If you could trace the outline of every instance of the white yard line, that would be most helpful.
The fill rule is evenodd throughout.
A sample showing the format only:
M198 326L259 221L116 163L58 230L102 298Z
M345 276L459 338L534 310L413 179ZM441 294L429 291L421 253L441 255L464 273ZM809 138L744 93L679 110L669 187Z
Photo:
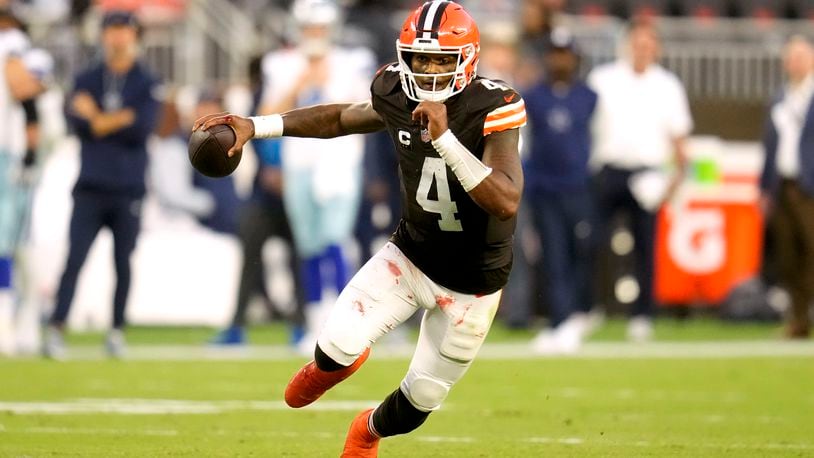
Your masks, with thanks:
M587 342L577 354L566 356L537 356L531 353L529 345L522 343L485 344L478 358L488 359L565 358L606 359L638 359L663 358L668 359L677 358L698 359L721 358L743 358L767 356L782 357L814 356L814 341L798 342L774 341L750 341L700 342L653 342L645 344L622 342Z
M103 435L126 436L138 435L157 436L176 436L180 433L175 430L151 430L102 428L80 428L58 427L26 427L13 430L9 432L20 432L34 434L66 434L73 435L77 434L92 435Z
M580 445L585 442L583 439L574 437L559 438L545 437L531 437L529 438L521 439L520 442L526 442L538 444L551 444L556 443L570 445Z
M747 340L743 341L699 342L653 342L646 344L638 344L623 342L587 342L577 354L566 356L539 356L532 353L530 345L524 342L502 343L486 343L477 358L488 360L544 359L570 358L585 359L696 359L770 357L814 357L814 341L793 342L772 340L761 341ZM297 353L290 347L282 345L252 345L240 348L219 348L210 346L180 345L134 345L129 348L126 360L157 360L176 361L199 360L285 360L304 360L308 358ZM384 345L374 346L373 356L378 359L406 359L412 356L415 348L413 344L397 345ZM100 346L69 346L68 360L97 360L106 358Z
M514 442L547 445L559 444L572 446L599 445L609 447L648 448L677 446L690 450L696 448L762 451L769 450L794 451L807 451L814 450L814 443L772 443L756 444L734 443L715 443L699 441L690 443L641 441L616 441L606 437L590 439L578 437L554 437L536 436L532 437L505 439L509 442ZM0 426L0 433L91 435L115 435L176 436L182 435L180 431L169 429L132 429L73 427L27 427L7 429ZM296 431L272 430L264 432L250 431L232 431L218 430L213 434L277 436L299 438L315 437L324 439L337 437L337 433L325 432L311 432L305 433ZM478 443L485 439L467 436L436 436L416 435L415 440L432 443ZM171 401L177 403L181 401Z
M236 400L220 401L205 401L158 399L70 399L63 401L41 402L0 402L0 411L21 415L65 415L106 413L107 414L134 415L202 414L215 414L232 411L275 411L291 409L281 401L240 401ZM305 408L306 410L323 411L358 411L378 405L378 401L334 401L324 400Z
M666 442L638 441L617 441L600 439L591 441L576 437L565 437L561 438L549 437L529 437L518 440L521 442L540 444L555 444L578 445L592 444L608 446L625 447L639 447L643 448L658 447L669 447L678 446L689 449L698 448L757 450L814 450L814 444L806 443L780 443L750 444L736 443L732 444L724 443L714 443L698 442L688 443Z
M446 436L425 436L417 435L416 439L423 442L440 443L471 443L476 442L476 438L463 436L464 437Z

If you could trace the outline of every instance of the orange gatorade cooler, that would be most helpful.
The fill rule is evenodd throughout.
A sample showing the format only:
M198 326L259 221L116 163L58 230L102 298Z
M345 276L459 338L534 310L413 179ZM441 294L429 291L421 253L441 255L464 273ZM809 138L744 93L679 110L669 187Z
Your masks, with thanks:
M657 301L667 306L681 304L704 306L718 306L735 285L758 274L762 257L763 219L758 206L758 176L754 155L740 157L732 153L726 160L716 154L715 159L694 159L691 167L692 173L679 192L679 196L659 211L657 223L654 295Z

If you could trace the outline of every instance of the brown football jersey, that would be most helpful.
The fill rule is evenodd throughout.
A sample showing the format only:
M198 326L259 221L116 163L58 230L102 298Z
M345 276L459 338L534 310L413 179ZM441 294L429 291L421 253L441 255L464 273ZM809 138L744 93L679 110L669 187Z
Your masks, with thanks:
M411 114L418 103L409 100L402 90L398 64L392 64L379 71L371 86L372 106L384 120L398 152L403 216L391 239L421 271L438 284L458 292L470 294L487 294L499 290L506 284L511 267L513 234L516 219L501 221L478 206L463 188L455 175L433 147L427 129L412 121ZM483 157L485 137L491 133L519 127L525 123L524 104L519 94L504 83L477 77L459 94L446 101L449 128L464 146L479 159Z

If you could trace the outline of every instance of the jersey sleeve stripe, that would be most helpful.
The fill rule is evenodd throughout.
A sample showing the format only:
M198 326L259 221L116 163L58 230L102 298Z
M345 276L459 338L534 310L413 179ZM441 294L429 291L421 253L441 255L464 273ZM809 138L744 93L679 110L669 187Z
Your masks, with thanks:
M519 109L524 109L525 105L522 99L514 103L497 108L488 113L487 112L487 117L498 115L509 111L513 111Z
M501 119L504 119L509 117L514 116L520 113L524 113L525 111L523 107L519 107L519 108L509 111L504 112L496 115L487 116L485 120L486 123L497 121Z
M524 111L518 115L513 117L504 119L489 125L484 124L484 129L483 134L484 136L494 132L498 132L502 131L521 127L526 124L526 115Z
M490 121L487 120L484 124L484 129L487 129L504 124L512 124L519 121L525 121L526 117L525 111L520 112L504 118Z

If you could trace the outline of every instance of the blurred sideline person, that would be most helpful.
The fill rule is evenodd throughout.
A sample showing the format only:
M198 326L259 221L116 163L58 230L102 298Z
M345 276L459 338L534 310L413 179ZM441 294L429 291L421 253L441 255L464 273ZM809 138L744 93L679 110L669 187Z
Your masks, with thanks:
M301 350L311 352L327 309L322 304L324 289L334 290L338 294L348 281L348 262L341 246L352 236L359 206L362 181L361 167L364 149L364 137L350 136L324 142L316 139L284 138L282 144L283 197L299 257L302 261L302 279L306 303L306 334L302 341ZM363 48L341 48L332 44L340 19L340 9L331 0L297 0L292 4L291 15L297 29L295 47L272 52L265 56L262 63L265 82L263 103L260 113L275 113L317 104L362 99L367 95L369 78L375 71L373 53ZM333 278L326 274L330 268Z
M165 97L155 134L147 144L150 151L150 164L148 168L151 189L164 210L190 215L203 226L213 231L228 235L234 235L237 230L237 213L240 203L234 184L234 177L230 176L215 180L203 176L194 169L189 161L187 148L189 133L186 129L181 129L181 117L173 97ZM223 100L220 91L200 91L197 97L192 120L204 115L223 111Z
M400 197L397 185L398 181L398 157L388 135L382 132L367 135L363 166L364 171L363 194L355 230L355 234L360 246L360 264L366 262L382 245L381 241L386 239L395 230L400 212Z
M521 0L519 4L520 12L519 16L520 28L520 56L518 70L518 84L522 87L529 87L537 82L543 76L542 71L544 67L543 57L549 48L551 33L562 21L563 0Z
M35 152L38 138L38 123L35 100L46 88L28 58L32 52L28 38L19 28L19 24L9 11L0 10L0 107L0 354L12 354L16 351L15 314L15 287L19 285L19 279L15 278L15 259L29 215L29 174L36 160Z
M353 420L344 446L343 457L377 457L380 438L413 432L440 406L454 384L461 379L475 358L491 326L511 268L513 229L524 181L518 152L519 130L526 118L523 99L503 82L476 77L480 40L477 25L463 8L453 2L435 1L420 6L405 20L397 45L399 62L381 68L373 79L370 101L319 105L272 115L248 119L227 113L197 120L194 127L228 124L237 130L237 149L252 137L308 137L325 138L387 130L399 154L403 216L389 243L361 268L340 295L318 339L314 360L305 365L289 382L284 396L289 407L305 407L358 369L368 357L372 344L421 309L425 309L415 354L402 384L375 409L364 410Z
M646 341L652 339L653 329L652 318L655 312L653 292L654 249L656 214L663 203L669 200L683 178L686 153L686 140L693 127L686 94L680 79L657 63L660 53L660 38L651 22L631 22L625 37L625 55L613 62L599 66L592 70L588 78L589 85L599 96L595 121L591 163L598 171L595 178L600 226L605 232L601 243L608 247L611 223L619 212L628 213L634 241L635 276L639 291L631 310L627 336L632 341ZM672 165L676 172L667 176L666 169Z
M513 246L513 256L512 273L502 295L498 318L514 329L525 329L530 325L534 308L533 299L537 292L537 285L533 282L532 269L536 254L540 250L535 250L526 243L533 237L525 201L521 201L521 208L518 212L515 233L516 242ZM515 23L503 20L485 23L480 29L481 37L481 51L479 57L478 73L501 80L516 88L519 65L519 36ZM525 148L521 148L521 157L525 152ZM526 130L520 135L525 139Z
M590 186L589 161L591 140L590 125L597 101L597 94L577 77L579 57L571 32L563 28L553 30L545 57L545 76L539 83L524 94L530 126L529 154L524 163L526 182L525 196L541 246L545 288L548 296L549 312L548 326L532 341L532 348L539 353L572 353L578 350L588 326L588 312L593 303L592 286L593 253L596 227L594 197Z
M790 294L792 307L788 316L786 336L790 338L806 338L810 337L811 323L810 307L814 296L814 104L811 99L814 94L814 49L809 41L801 36L793 36L786 45L783 54L783 63L788 83L777 99L773 101L768 116L764 137L765 159L760 183L762 194L761 205L768 219L768 231L773 243L780 273L780 281Z
M283 178L281 168L281 139L256 139L251 142L258 164L250 196L240 209L238 224L238 235L243 256L238 290L233 317L228 327L220 331L209 343L219 345L240 345L248 342L246 331L246 316L252 295L259 292L270 302L269 283L264 281L271 266L267 261L268 243L273 236L283 241L287 249L289 271L294 284L293 304L285 307L278 303L273 310L287 314L291 328L290 343L297 344L302 337L304 324L303 309L303 290L300 279L300 262L296 251L282 196L283 190ZM261 58L256 58L250 64L249 72L253 100L252 113L256 113L262 94Z
M108 227L113 233L116 285L113 301L113 317L111 329L106 338L105 347L110 356L121 357L125 349L123 329L125 324L125 310L130 284L130 257L135 247L140 227L142 202L145 192L145 174L147 163L146 140L153 131L160 106L156 96L158 81L138 59L139 24L130 12L112 11L103 16L101 37L103 48L102 60L93 64L76 77L73 89L67 98L66 110L68 119L81 143L81 162L79 176L73 191L74 205L69 231L69 252L57 293L55 309L49 321L43 350L46 357L60 359L65 353L63 334L80 270L97 235L103 227Z
M150 187L163 211L173 214L187 214L198 220L211 214L215 207L215 200L207 191L195 187L193 181L195 171L189 160L187 144L189 132L181 129L182 122L173 91L164 100L154 136L149 140L148 149L150 154L148 172Z

